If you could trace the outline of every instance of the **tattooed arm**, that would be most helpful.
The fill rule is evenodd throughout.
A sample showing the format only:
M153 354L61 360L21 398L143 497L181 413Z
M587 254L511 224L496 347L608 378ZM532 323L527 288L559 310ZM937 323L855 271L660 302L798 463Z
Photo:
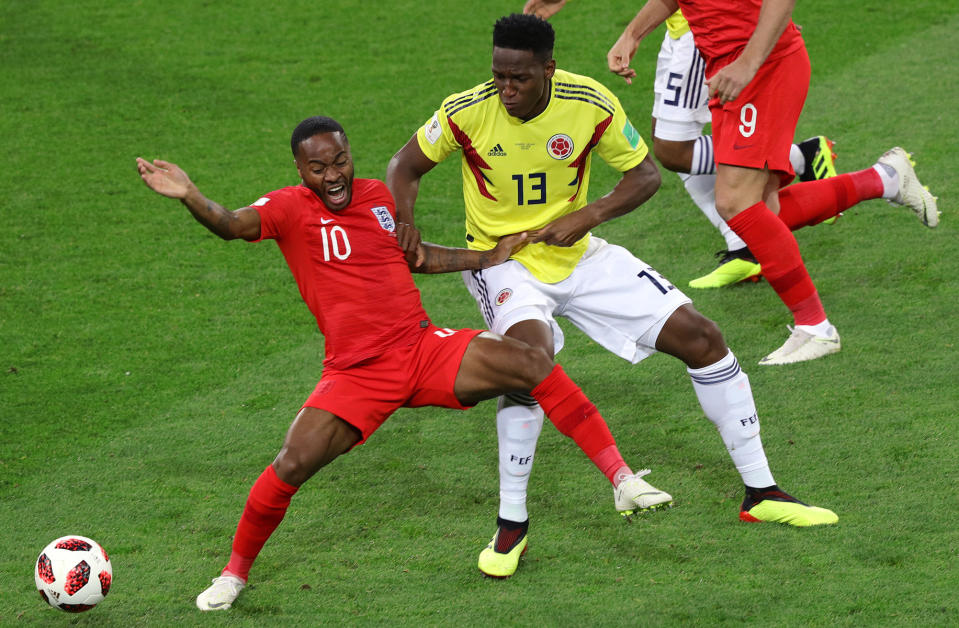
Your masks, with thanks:
M501 237L494 249L479 251L461 248L446 247L426 242L420 244L417 257L423 260L419 265L410 261L410 268L412 272L421 273L442 273L469 270L481 270L504 262L516 251L525 246L528 237L525 232Z

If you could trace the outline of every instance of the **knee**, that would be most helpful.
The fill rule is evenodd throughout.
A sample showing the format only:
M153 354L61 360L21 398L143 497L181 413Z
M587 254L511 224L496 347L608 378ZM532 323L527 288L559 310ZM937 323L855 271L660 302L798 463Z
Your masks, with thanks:
M285 444L275 459L272 464L278 478L290 485L298 487L308 480L312 475L312 471L308 471L308 464L305 456L298 452L295 448Z
M682 143L661 140L653 137L653 152L656 158L662 166L668 170L681 173L689 172L690 166L690 157L682 148Z
M321 468L340 455L350 450L363 437L358 429L328 411L312 407L304 407L299 413L288 431L282 447L273 464L274 469L280 479L294 486L300 486Z
M722 359L729 352L718 326L711 320L703 316L690 307L680 309L671 319L660 335L660 339L657 343L657 349L681 359L689 368L697 369L706 367Z
M694 333L690 354L685 361L690 368L703 368L717 362L727 355L728 350L721 332L717 324L711 320L701 316L700 321Z
M555 363L551 356L543 348L528 346L521 351L517 352L516 361L517 369L526 386L524 392L529 392L545 379L553 370Z
M298 487L307 481L327 462L330 455L330 439L310 434L308 440L290 439L289 437L272 463L277 476L286 483Z
M723 220L727 221L736 215L738 207L732 194L722 193L718 187L715 190L715 205L717 212Z

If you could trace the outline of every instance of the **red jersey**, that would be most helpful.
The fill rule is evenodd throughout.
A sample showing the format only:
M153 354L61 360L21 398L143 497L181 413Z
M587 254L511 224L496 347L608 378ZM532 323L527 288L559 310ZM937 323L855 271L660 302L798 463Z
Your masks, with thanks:
M261 221L260 240L273 239L277 241L305 301L325 338L326 365L342 369L383 353L391 348L412 344L426 331L429 321L407 263L395 236L395 204L390 192L380 180L356 179L353 184L351 203L339 212L330 211L313 191L303 185L287 187L267 194L252 205L259 213Z
M678 0L681 11L688 22L694 37L696 46L706 62L706 76L710 77L717 71L737 58L741 53L754 31L758 21L762 0ZM799 30L791 20L768 56L767 60L775 59L804 46Z

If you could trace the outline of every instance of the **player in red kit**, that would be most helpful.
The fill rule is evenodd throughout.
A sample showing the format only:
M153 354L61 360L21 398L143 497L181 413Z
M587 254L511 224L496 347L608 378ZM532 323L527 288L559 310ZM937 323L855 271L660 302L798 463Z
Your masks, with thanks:
M927 227L936 227L939 217L936 199L918 180L908 153L898 146L885 152L871 168L826 179L782 187L794 177L788 153L809 86L810 62L798 29L791 19L794 0L649 0L625 29L619 42L632 42L631 53L618 60L609 57L610 69L624 76L630 76L629 61L642 39L680 7L694 35L696 45L705 60L717 171L715 190L717 210L732 230L742 238L761 266L764 276L793 314L795 325L784 345L761 360L759 364L778 365L816 359L840 350L839 334L828 319L816 289L804 265L792 230L822 222L865 200L880 198L909 207Z
M293 132L291 146L302 184L270 192L249 206L231 212L202 195L182 169L169 162L137 159L138 172L146 185L159 194L180 200L200 223L223 239L276 240L327 344L322 378L293 421L278 455L253 484L237 528L228 565L195 602L201 610L227 610L245 586L252 563L283 518L296 490L322 467L364 441L399 407L439 406L463 410L483 400L509 393L529 394L539 402L559 431L572 438L611 481L628 470L600 413L546 353L517 340L478 330L439 328L432 323L423 308L409 268L428 273L483 269L500 263L525 242L525 233L503 237L492 251L472 251L422 243L409 264L396 239L394 201L382 181L354 178L351 150L343 128L331 118L315 117L303 121Z

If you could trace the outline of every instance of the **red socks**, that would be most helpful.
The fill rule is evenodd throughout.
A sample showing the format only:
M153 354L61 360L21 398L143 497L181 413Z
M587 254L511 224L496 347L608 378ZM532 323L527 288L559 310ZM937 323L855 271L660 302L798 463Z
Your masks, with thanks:
M761 201L741 212L726 222L730 228L741 237L762 267L763 275L793 314L796 325L816 325L827 318L815 287L800 257L798 244L786 224Z
M231 558L224 571L246 581L252 564L267 540L282 520L293 496L299 488L288 484L278 478L271 464L261 474L252 487L234 537Z
M865 200L883 197L883 182L874 168L821 180L794 184L779 191L780 211L778 217L770 211L764 202L758 202L726 222L730 228L741 237L762 267L763 275L791 311L797 325L816 325L827 318L815 287L805 268L796 242L790 231L821 222Z
M826 179L790 185L779 191L780 212L778 217L793 231L802 227L817 224L857 204L862 201L881 197L883 193L883 182L875 169L870 168L858 172L849 173Z
M531 391L531 395L537 400L547 416L561 433L573 439L576 443L615 486L615 472L626 465L604 420L595 406L589 400L578 386L568 377L560 366L556 365L550 374Z

